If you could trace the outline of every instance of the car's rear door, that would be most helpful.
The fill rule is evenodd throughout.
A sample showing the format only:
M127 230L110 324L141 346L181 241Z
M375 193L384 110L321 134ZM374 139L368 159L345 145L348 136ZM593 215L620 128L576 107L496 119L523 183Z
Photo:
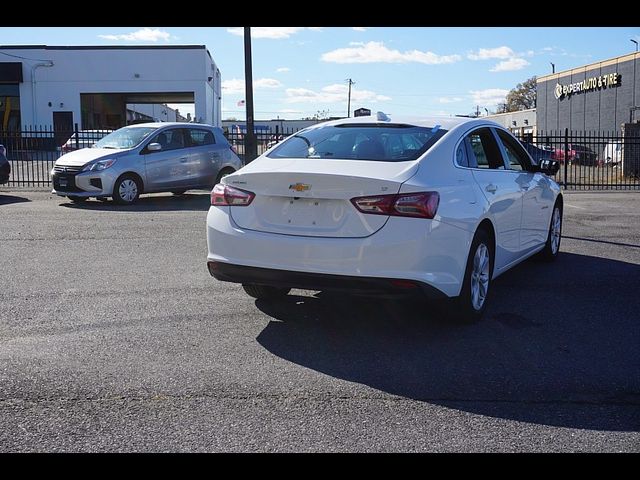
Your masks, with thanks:
M489 205L489 213L493 220L496 232L495 270L500 270L520 257L520 230L522 218L522 191L513 174L508 171L494 132L488 127L482 127L474 130L468 134L469 158L474 178L479 186Z
M189 144L189 158L187 164L187 170L185 179L189 187L209 186L211 189L215 184L222 157L222 145L218 145L212 131L202 127L192 127L187 130L187 140Z

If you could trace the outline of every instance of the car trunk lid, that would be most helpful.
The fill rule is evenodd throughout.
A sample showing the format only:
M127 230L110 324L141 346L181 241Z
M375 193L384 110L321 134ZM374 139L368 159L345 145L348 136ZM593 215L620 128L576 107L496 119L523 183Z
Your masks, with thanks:
M288 235L320 237L365 237L374 233L384 226L389 216L363 214L354 207L350 200L355 197L394 194L399 192L400 186L417 171L417 162L385 162L326 159L269 159L263 158L248 165L238 172L225 178L225 183L236 188L253 192L256 196L249 206L231 207L231 216L238 226L251 230Z

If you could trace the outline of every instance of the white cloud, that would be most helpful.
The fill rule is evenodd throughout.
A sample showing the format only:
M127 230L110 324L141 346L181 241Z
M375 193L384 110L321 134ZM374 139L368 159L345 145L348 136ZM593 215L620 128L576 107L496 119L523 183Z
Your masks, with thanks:
M256 39L260 38L275 39L286 39L297 33L305 30L305 27L251 27L251 37ZM227 32L239 36L244 36L244 27L227 28ZM306 27L308 30L318 32L322 31L323 27Z
M438 99L439 103L445 104L452 103L460 102L464 100L462 97L442 97Z
M417 50L413 50L402 52L390 49L384 46L383 42L375 42L371 41L363 45L337 49L323 54L321 59L326 62L332 62L344 64L355 63L399 63L414 62L426 64L441 64L452 63L461 60L461 55L438 55L429 51L426 52Z
M467 55L467 58L471 60L501 59L507 59L515 56L515 52L510 48L506 46L496 47L498 48L488 49L483 48L479 49L477 53L472 52Z
M354 31L363 32L367 30L367 27L352 27L352 28Z
M520 70L531 64L522 57L534 55L534 50L518 53L514 52L510 47L504 46L494 48L490 49L481 48L476 52L472 52L467 55L467 58L471 60L482 60L497 59L502 60L489 70L492 72L499 72ZM543 50L548 51L546 46Z
M526 59L514 57L507 60L502 61L495 65L490 71L493 72L511 71L520 70L526 66L531 64Z
M171 36L168 32L157 29L143 28L143 29L126 34L108 35L98 35L98 37L109 40L121 41L143 41L156 42L160 40L169 41Z
M286 89L286 97L285 101L288 103L301 103L305 102L314 103L342 103L347 101L348 97L348 89L347 85L341 84L333 84L322 88L320 92L304 88L290 88ZM352 89L351 98L353 102L370 102L372 103L391 100L389 96L380 95L368 90Z
M262 79L255 80L253 84L255 89L264 88L272 89L274 88L278 88L282 86L281 82L275 79L267 78L260 78Z
M471 94L473 103L474 105L478 105L482 108L487 107L495 108L496 105L500 103L505 101L506 96L510 90L504 89L491 88L493 89L477 90L473 90L469 92Z
M244 94L245 90L245 79L237 79L232 79L222 81L222 88L225 94ZM265 78L254 80L253 85L255 89L270 89L282 87L282 83L275 79Z
M221 86L225 93L235 94L236 93L243 93L245 89L245 83L244 79L233 79L229 80L223 80Z
M289 72L290 70L290 68L286 67L281 67L276 69L277 72L282 73Z

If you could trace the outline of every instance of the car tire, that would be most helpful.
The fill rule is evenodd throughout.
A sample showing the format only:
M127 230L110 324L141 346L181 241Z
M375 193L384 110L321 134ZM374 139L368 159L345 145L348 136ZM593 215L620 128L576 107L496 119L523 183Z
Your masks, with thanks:
M539 254L539 258L546 261L553 261L558 257L562 234L562 208L559 202L557 200L553 208L547 239L544 247Z
M76 203L84 203L87 199L87 197L78 196L74 196L72 195L67 197L71 202Z
M141 189L140 181L134 176L129 174L125 174L118 178L114 184L113 197L114 202L121 205L130 205L135 203L139 197Z
M220 171L218 175L216 180L216 184L219 184L222 179L222 178L235 172L235 170L227 167Z
M460 295L454 299L454 317L458 320L465 323L473 323L479 321L485 312L488 298L490 292L494 265L494 247L492 239L485 229L479 229L474 236L468 257Z
M246 284L242 284L244 291L250 296L257 299L267 300L271 300L281 298L285 296L290 292L290 288L283 288L264 285Z

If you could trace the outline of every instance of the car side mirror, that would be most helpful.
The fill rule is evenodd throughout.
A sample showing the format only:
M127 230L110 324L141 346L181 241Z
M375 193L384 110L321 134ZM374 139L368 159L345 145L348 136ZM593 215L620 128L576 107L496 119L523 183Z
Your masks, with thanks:
M157 143L153 142L155 143L151 143L147 146L147 150L151 152L152 151L158 151L162 150L162 147L160 143Z
M545 159L540 161L539 166L539 171L543 173L548 175L553 176L558 172L560 167L560 163L557 160Z

